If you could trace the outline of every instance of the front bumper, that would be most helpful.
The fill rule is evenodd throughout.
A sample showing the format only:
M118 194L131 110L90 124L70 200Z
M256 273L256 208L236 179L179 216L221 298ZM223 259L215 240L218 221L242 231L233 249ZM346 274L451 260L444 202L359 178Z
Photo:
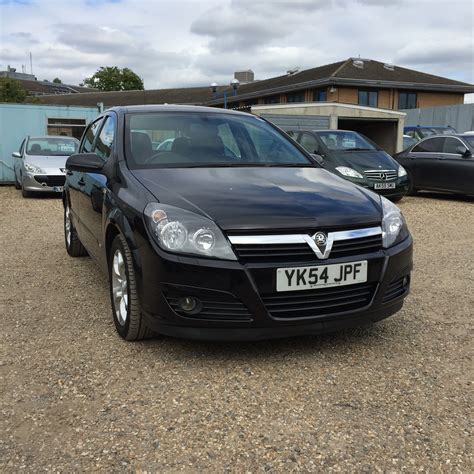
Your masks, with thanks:
M383 196L389 198L400 198L408 194L409 186L409 180L407 176L403 176L395 180L387 181L378 181L366 179L359 179L355 178L349 179L353 183L363 187ZM394 183L395 187L391 189L375 189L375 183L382 183L380 184L390 183Z
M62 174L47 174L23 173L22 177L22 181L23 187L26 191L41 192L62 192L64 186L65 180L65 175L61 173Z
M366 300L356 306L339 311L326 312L320 310L310 315L307 310L283 313L283 318L271 311L268 297L276 294L276 268L292 266L291 264L242 264L236 262L184 257L168 254L144 239L134 252L138 287L143 312L150 328L161 334L195 339L218 340L256 340L322 333L371 323L385 318L399 311L409 290L409 280L412 267L412 240L410 235L406 240L389 249L347 258L335 258L322 261L315 261L313 265L338 263L363 260L368 260L368 277L367 286L371 288ZM185 315L176 310L176 301L187 295L197 297L204 301L204 307L210 302L205 314Z

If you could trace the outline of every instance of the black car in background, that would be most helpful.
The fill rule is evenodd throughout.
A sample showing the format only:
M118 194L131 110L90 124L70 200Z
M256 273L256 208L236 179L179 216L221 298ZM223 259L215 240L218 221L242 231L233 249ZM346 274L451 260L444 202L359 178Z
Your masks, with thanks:
M474 195L474 135L460 135L437 135L426 138L398 154L394 155L395 159L404 166L409 175L411 184L409 192L412 194L420 190L437 191L470 195Z
M320 163L325 169L354 183L372 190L389 198L394 201L400 200L407 192L409 188L409 182L405 169L386 152L366 137L354 131L334 130L300 131L290 130L286 132L311 154L321 156Z
M412 261L412 240L400 210L388 200L336 176L321 168L308 153L278 129L262 119L249 114L195 106L134 106L109 109L89 125L82 139L79 152L68 159L66 184L63 196L66 251L73 257L90 254L108 274L113 317L118 333L127 340L138 340L151 332L175 336L205 339L258 339L313 334L369 323L388 317L400 309L409 290ZM152 142L174 139L170 150L154 150Z

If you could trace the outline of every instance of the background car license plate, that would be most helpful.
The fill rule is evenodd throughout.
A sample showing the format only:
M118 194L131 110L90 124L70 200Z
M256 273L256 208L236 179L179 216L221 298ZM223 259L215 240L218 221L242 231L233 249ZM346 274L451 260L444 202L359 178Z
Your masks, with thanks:
M374 185L374 189L393 189L396 187L396 183L375 183Z
M63 190L63 186L54 186L53 189L54 192L62 192Z
M367 261L353 262L338 264L314 266L283 268L277 269L276 281L277 285L277 292L304 290L322 287L329 287L350 285L367 281Z

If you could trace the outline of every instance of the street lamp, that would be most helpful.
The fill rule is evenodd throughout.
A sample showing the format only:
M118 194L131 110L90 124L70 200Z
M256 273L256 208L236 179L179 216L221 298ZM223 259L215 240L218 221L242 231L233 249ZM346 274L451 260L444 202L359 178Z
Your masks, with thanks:
M228 92L233 92L233 96L237 96L237 90L240 84L238 80L234 78L230 83L230 85L232 89L227 89L221 92L217 92L218 84L214 82L210 85L213 95L214 99L216 99L220 97L223 97L224 101L224 108L227 109L227 96Z

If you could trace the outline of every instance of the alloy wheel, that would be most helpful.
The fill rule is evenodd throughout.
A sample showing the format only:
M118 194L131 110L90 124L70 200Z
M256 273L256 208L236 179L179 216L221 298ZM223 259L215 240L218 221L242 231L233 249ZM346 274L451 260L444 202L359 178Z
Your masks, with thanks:
M70 212L69 206L66 206L65 211L65 220L64 224L65 228L65 234L67 245L70 246L71 244L71 225L72 227Z
M126 322L128 314L128 281L124 259L121 251L118 248L114 253L112 265L112 288L114 308L117 319L120 325L124 326Z

